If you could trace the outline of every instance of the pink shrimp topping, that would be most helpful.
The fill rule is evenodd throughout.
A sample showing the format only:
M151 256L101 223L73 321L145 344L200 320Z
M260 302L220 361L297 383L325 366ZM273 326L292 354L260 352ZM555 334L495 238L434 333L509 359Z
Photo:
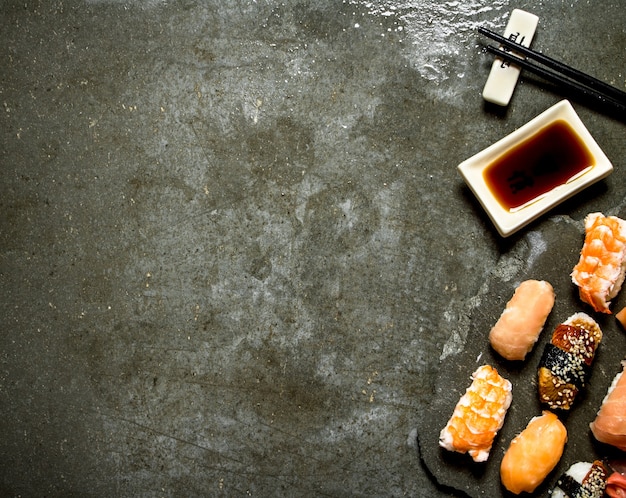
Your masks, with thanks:
M585 219L585 227L586 235L579 261L574 268L571 275L573 283L579 287L579 294L582 301L592 306L596 312L610 313L610 300L616 296L622 285L626 272L626 221L613 216L607 217L600 213L589 213Z
M448 450L463 453L468 453L475 462L483 462L487 460L495 437L503 424L506 413L512 401L512 385L508 380L500 376L494 368L488 365L482 365L472 375L473 382L458 402L450 419L440 434L439 444Z

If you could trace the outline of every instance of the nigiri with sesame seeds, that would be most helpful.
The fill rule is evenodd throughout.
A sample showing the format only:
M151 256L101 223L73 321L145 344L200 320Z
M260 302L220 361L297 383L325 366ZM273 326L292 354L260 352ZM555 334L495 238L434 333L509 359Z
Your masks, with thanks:
M579 312L571 316L564 322L558 325L552 335L551 342L546 345L538 368L538 388L540 401L551 409L556 410L569 410L573 404L577 395L584 386L589 375L596 351L602 339L602 332L596 321L585 313Z
M562 474L550 495L554 498L602 498L607 484L607 480L609 472L605 465L599 459L592 462L578 462L572 465L566 472Z

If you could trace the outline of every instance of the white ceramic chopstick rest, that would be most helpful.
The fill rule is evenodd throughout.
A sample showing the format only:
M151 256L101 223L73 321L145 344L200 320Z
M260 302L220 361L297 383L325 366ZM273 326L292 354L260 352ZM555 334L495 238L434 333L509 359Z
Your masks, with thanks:
M496 57L492 65L490 73L482 93L484 100L502 106L508 106L516 85L521 69L517 66L506 61L502 58ZM513 9L505 30L504 36L519 43L525 47L529 47L537 27L538 21L538 16L519 9Z

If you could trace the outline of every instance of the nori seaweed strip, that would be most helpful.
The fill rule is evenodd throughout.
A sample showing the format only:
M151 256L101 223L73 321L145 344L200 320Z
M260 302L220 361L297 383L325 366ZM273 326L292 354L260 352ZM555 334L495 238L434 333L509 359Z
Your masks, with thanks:
M596 460L592 463L590 468L580 484L574 477L567 473L562 474L556 484L556 488L558 488L565 493L565 496L569 498L600 498L604 495L604 491L606 487L607 471L601 461Z
M557 482L556 486L564 492L567 497L572 498L578 497L582 487L581 483L577 482L573 477L568 474L563 474Z
M591 369L579 355L571 354L548 342L545 346L539 367L545 367L554 375L565 382L573 385L580 389L584 386Z

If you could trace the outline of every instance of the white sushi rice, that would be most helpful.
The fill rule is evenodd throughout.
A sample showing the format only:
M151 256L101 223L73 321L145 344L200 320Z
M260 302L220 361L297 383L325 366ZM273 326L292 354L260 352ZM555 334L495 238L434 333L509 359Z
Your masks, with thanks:
M584 462L579 462L574 464L560 477L554 490L551 491L551 496L555 498L573 498L577 497L584 498L602 498L606 487L606 483L608 475L607 469L601 462L596 460L594 463ZM572 482L567 481L573 481L581 486L576 490Z
M577 462L570 467L565 473L571 477L579 483L582 483L584 478L592 467L592 463L586 462ZM554 498L568 498L568 495L561 489L557 486L556 488L552 490L551 495Z

